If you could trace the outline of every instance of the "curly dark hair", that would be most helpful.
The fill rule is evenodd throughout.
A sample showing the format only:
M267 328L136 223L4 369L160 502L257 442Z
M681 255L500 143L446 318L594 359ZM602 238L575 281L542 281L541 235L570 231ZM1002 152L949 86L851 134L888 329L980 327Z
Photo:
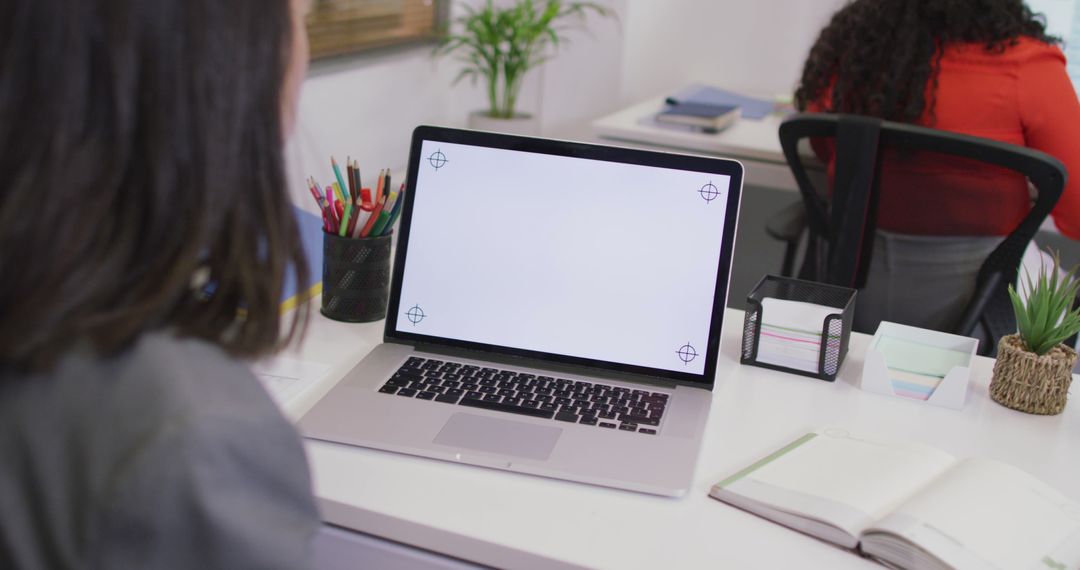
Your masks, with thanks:
M830 111L873 116L900 122L915 123L928 107L932 119L941 51L937 47L954 42L983 43L989 52L1001 52L1024 36L1050 43L1059 43L1059 39L1047 35L1042 15L1034 15L1022 0L854 0L836 13L822 32L809 53L795 97L796 108L804 111L810 103L820 99L832 85ZM929 102L926 96L928 83L932 85Z

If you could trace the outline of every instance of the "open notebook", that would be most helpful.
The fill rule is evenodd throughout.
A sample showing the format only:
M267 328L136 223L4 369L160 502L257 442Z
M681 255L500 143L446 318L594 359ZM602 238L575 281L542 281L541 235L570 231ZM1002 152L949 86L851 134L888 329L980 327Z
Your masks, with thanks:
M1080 504L1017 468L1000 462L982 459L960 460L941 450L928 446L854 434L839 428L823 428L807 434L713 486L710 496L771 520L844 547L854 549L893 566L903 568L1069 569L1080 567Z

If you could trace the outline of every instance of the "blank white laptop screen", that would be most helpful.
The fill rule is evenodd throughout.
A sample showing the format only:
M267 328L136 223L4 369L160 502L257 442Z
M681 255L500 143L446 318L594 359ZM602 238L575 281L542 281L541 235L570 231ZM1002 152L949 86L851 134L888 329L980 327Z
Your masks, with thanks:
M424 140L417 174L396 325L397 331L694 374L703 374L731 182L729 176L656 167Z

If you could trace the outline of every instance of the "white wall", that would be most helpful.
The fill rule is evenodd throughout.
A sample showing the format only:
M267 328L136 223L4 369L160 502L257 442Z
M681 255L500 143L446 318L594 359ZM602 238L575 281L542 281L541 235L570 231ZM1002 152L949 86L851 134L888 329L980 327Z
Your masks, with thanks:
M333 154L341 164L349 155L359 160L365 180L373 179L380 168L389 167L401 170L407 160L408 146L412 128L423 123L443 123L454 114L449 110L455 102L447 88L450 80L449 70L436 67L429 55L429 48L417 48L330 66L315 66L303 86L295 134L288 148L291 181L295 193L306 194L302 181L311 174L324 186L334 181L328 158Z
M672 87L695 81L703 81L752 95L771 97L791 94L810 46L833 12L845 4L847 0L630 0L622 82L622 97L625 104L670 91Z
M568 136L587 131L588 120L647 97L667 92L689 82L702 81L754 95L771 96L791 93L807 50L830 15L846 0L599 0L618 14L618 20L590 19L587 33L573 31L557 56L526 79L520 109L540 115L543 135ZM372 175L382 166L401 171L406 163L411 128L426 123L462 127L469 111L485 107L483 89L466 81L450 87L459 67L451 60L432 60L430 45L327 64L315 64L302 90L297 131L289 151L294 193L305 195L304 178L314 174L324 185L332 181L328 158L333 153L341 162L347 155L359 158L364 175ZM480 5L486 0L453 0L451 16L460 15L463 4Z
M296 133L288 149L293 194L306 201L305 177L313 175L325 186L333 181L328 157L332 154L341 162L348 156L359 158L364 176L386 166L402 172L408 157L408 147L412 129L421 124L464 126L468 112L486 107L483 85L473 85L467 80L451 85L460 67L452 58L433 59L430 44L418 47L381 53L338 62L313 64L302 90ZM562 46L557 57L527 78L521 93L519 109L540 116L543 133L553 133L601 114L618 105L623 52L623 41L620 29L621 12L618 20L589 19L587 32L572 30L566 34L571 41ZM453 0L451 18L461 14L463 4L480 5L486 0ZM622 12L628 0L601 0L603 4Z

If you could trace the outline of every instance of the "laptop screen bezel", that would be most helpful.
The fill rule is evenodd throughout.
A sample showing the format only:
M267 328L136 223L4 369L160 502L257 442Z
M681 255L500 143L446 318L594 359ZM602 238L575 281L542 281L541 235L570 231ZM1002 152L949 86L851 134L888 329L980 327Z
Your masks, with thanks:
M659 379L711 389L714 383L727 296L743 178L743 166L735 160L519 136L430 126L419 126L413 132L407 173L405 197L397 235L397 245L384 331L384 342L403 343L475 351L604 372L613 372L655 379ZM709 173L730 177L721 247L703 373L697 374L537 351L400 331L397 327L400 311L402 282L408 251L409 232L424 141L440 142L552 155Z

